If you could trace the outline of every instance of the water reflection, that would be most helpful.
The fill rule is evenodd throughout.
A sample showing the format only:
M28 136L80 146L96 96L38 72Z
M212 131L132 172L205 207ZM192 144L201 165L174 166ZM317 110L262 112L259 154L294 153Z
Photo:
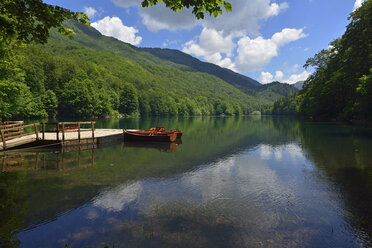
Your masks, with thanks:
M1 172L27 171L28 170L60 170L64 171L71 170L79 168L85 168L90 166L94 166L94 148L87 150L77 149L76 153L71 151L67 152L63 149L49 152L45 151L41 152L39 151L17 152L8 152L3 155L1 159L2 163Z
M43 170L42 157L47 154L40 153L32 156L33 162L23 162L22 168L40 168L1 173L0 191L5 193L0 196L1 208L0 235L2 244L12 247L62 247L66 244L76 247L95 246L104 241L116 247L301 247L365 247L371 245L372 201L372 155L369 151L372 147L371 130L364 128L308 123L292 119L263 117L258 119L244 118L204 118L106 121L108 125L116 125L121 128L146 128L152 126L178 127L184 131L183 143L176 146L176 150L168 145L136 144L127 143L93 150L65 152L62 167L62 154L59 154L60 167L47 166ZM15 164L6 165L14 169L21 165ZM77 166L80 155L81 167Z
M162 152L169 152L167 153L173 152L182 144L182 140L180 139L178 139L174 142L148 142L132 141L128 141L124 142L124 147L141 148L152 148L158 150Z

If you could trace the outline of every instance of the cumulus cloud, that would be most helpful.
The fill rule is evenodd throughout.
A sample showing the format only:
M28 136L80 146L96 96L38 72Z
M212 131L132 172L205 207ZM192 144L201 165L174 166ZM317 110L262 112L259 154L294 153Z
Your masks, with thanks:
M232 61L232 56L236 45L234 44L232 35L224 36L223 31L219 31L212 29L204 28L199 38L185 43L183 48L183 52L194 55L199 57L203 57L206 61L243 73L260 70L271 61L272 58L278 56L279 48L284 45L293 41L306 37L306 33L303 33L303 29L291 29L285 28L280 32L276 33L269 39L265 39L260 36L254 39L247 36L241 37L237 43L237 56ZM226 56L224 59L222 55L223 52Z
M354 4L354 6L353 10L355 10L360 7L361 7L361 6L364 1L365 0L356 0Z
M260 78L259 79L262 84L264 84L271 83L273 80L273 75L269 72L261 72Z
M235 66L239 72L246 73L244 72L255 71L260 70L271 61L272 58L278 56L279 48L287 43L295 41L302 38L306 37L306 34L303 33L303 29L291 29L285 28L280 32L276 33L269 39L265 39L260 36L254 39L252 39L247 36L241 38L238 42L238 48L237 50L238 54L235 61Z
M305 70L301 73L297 74L291 74L287 79L283 79L284 77L284 73L281 71L276 71L275 73L275 77L269 72L261 72L260 78L259 79L262 84L265 84L270 83L274 81L278 81L290 84L293 84L299 81L303 81L307 79L310 74L310 73Z
M276 71L275 74L275 81L282 81L284 74L282 71Z
M196 20L191 8L186 8L176 13L165 7L165 4L160 3L150 8L144 8L140 7L138 10L144 25L151 31L157 31L162 29L166 29L172 31L183 29L190 29L198 25L201 25L210 29L214 29L218 31L222 31L226 34L244 34L248 33L253 34L258 34L259 26L259 21L261 21L277 15L289 7L288 3L284 2L279 4L275 3L270 0L252 0L248 1L244 0L231 0L230 3L232 4L233 12L226 12L217 18L206 15L204 20ZM117 5L126 8L133 6L140 6L141 0L111 0Z
M116 38L124 42L129 43L133 45L137 45L141 43L142 39L142 37L140 36L136 36L136 32L137 34L138 32L137 28L125 26L122 22L120 18L116 17L111 17L107 16L102 19L98 21L90 24L104 35L111 36Z
M197 20L192 13L192 9L185 8L179 12L174 12L164 6L163 2L149 8L138 7L138 12L142 19L142 23L151 31L156 32L160 30L166 30L173 31L191 29L197 26L203 26L202 31L198 37L183 44L183 51L202 58L209 62L243 73L262 70L262 68L270 62L273 57L278 56L279 48L291 42L307 36L303 33L303 29L295 29L285 28L281 32L275 33L271 38L266 39L259 35L260 22L277 15L289 8L289 4L283 0L279 3L272 0L230 0L234 12L225 12L217 18L206 15L204 20ZM111 0L117 5L126 8L133 6L140 6L141 0ZM168 44L164 42L164 47Z
M290 75L290 77L286 80L283 81L289 84L293 84L299 81L303 81L307 79L310 75L310 73L305 70L305 71L301 72L303 73L298 74L294 74Z
M233 41L231 36L224 37L222 31L219 32L213 29L204 28L201 33L198 39L189 41L185 43L183 48L183 52L194 55L199 57L203 57L209 62L217 64L224 67L231 67L232 63L231 59L227 58L223 58L222 54L228 57L231 57L236 46Z
M94 18L96 16L97 12L97 10L92 7L88 7L86 5L83 9L83 12L88 15L89 18Z
M212 28L217 30L222 31L226 34L243 35L249 34L253 35L257 35L260 27L259 22L267 19L273 16L275 16L289 7L288 3L284 2L280 4L274 3L270 0L231 0L233 11L225 13L217 18L207 16L203 25L208 28Z

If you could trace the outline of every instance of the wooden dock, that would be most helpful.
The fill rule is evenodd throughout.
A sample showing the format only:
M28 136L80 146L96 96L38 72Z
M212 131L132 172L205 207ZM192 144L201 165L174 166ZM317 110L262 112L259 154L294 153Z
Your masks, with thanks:
M95 122L58 122L36 123L25 125L21 122L15 122L13 123L6 123L0 126L0 151L2 150L19 149L31 147L43 147L54 146L58 147L75 146L91 144L98 145L113 142L119 140L123 140L124 137L122 129L95 129L94 126ZM32 129L32 132L25 133L26 128Z

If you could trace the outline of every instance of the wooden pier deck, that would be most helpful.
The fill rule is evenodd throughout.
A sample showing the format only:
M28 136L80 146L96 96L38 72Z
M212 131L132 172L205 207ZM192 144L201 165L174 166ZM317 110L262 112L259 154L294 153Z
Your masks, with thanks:
M26 125L18 125L14 127L8 125L7 129L1 129L0 151L3 150L10 150L31 147L64 146L71 146L91 144L96 144L98 145L115 141L116 140L123 140L124 136L123 133L123 129L94 129L94 122L59 122L57 123L37 123ZM24 134L23 131L27 127L34 127L34 132ZM46 125L53 125L57 126L51 131L46 131ZM85 125L89 125L91 128L80 128ZM39 126L42 126L42 130L39 130Z

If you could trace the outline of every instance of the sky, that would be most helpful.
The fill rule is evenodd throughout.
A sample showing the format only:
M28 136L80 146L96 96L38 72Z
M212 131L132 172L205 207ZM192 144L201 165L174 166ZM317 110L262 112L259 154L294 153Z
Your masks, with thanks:
M361 5L363 0L228 0L232 5L232 12L225 12L220 16L216 18L206 15L203 20L197 20L190 10L186 8L177 13L165 8L164 3L159 3L155 6L145 8L141 7L141 0L45 0L44 2L77 11L84 12L88 15L92 26L105 35L110 36L139 47L153 47L177 49L196 57L201 60L219 65L252 78L264 84L274 81L278 81L292 84L304 80L313 72L312 68L302 68L307 59L313 56L322 49L327 49L331 41L342 36L345 31L350 13Z

